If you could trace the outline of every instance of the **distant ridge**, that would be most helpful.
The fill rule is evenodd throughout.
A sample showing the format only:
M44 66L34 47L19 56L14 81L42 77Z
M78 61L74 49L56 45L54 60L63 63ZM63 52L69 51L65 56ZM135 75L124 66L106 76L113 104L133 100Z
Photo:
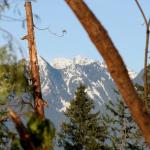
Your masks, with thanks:
M63 113L64 110L65 112L66 107L69 107L69 102L74 96L77 87L78 87L80 83L84 84L87 88L87 92L90 98L93 99L96 105L96 110L100 110L102 105L107 101L110 100L115 100L117 97L116 92L115 94L114 89L116 89L115 85L110 75L107 70L105 63L101 63L95 60L79 56L77 56L72 59L60 58L56 58L50 63L49 63L43 58L39 56L38 57L39 64L41 79L42 91L44 99L48 100L49 106L50 107L46 109L46 116L52 120L57 128L58 128L61 121L65 119ZM129 71L129 75L130 75L132 79L135 78L136 74L134 71Z

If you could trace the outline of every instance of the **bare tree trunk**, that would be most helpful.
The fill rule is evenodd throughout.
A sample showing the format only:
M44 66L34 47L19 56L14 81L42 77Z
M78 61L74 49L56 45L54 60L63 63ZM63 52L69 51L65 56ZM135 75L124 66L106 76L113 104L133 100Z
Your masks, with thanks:
M33 18L31 2L25 2L26 15L27 25L28 35L24 37L28 40L29 49L30 59L31 71L32 75L32 79L34 98L34 104L35 110L39 116L39 117L44 118L44 101L42 99L41 86L39 72L38 62L37 55L35 40L34 33L34 29Z
M35 150L34 144L33 144L29 134L28 133L24 125L20 119L17 115L12 109L8 109L8 113L13 122L15 123L17 131L18 131L20 138L21 144L24 150L30 149L31 150Z
M149 34L150 30L149 32L150 24L150 20L148 21L144 12L138 0L135 0L136 3L139 9L144 20L144 21L146 28L146 38L145 49L144 53L145 51L144 58L144 97L145 107L147 110L148 111L149 111L148 100L148 93L149 95L148 90L148 81L147 77L148 71L147 72L148 62L148 56L149 42Z
M129 77L128 72L124 63L116 48L109 37L107 32L100 22L99 22L95 16L83 1L84 0L65 0L66 2L73 11L88 34L91 40L104 59L107 65L108 69L118 88L125 102L129 108L135 121L136 121L142 132L144 137L145 137L146 142L150 145L150 116L146 110L145 112L145 106L141 100L139 98Z

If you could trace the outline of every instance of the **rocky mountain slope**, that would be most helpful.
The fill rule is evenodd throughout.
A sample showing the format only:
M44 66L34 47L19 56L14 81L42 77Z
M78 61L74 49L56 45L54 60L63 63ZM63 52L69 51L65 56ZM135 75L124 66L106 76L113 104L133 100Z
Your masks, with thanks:
M69 107L69 102L74 96L76 89L81 83L85 85L87 88L87 92L90 98L93 99L96 105L96 110L98 110L102 109L101 105L106 101L116 99L117 95L114 91L115 89L115 85L107 70L106 65L97 61L90 59L78 56L72 59L59 58L55 59L51 62L51 64L46 61L41 57L37 58L39 59L40 73L41 75L42 91L44 99L48 101L49 106L46 109L46 116L51 119L56 127L57 128L58 128L61 121L65 119L63 113L68 105ZM131 77L131 78L135 77L135 73L132 71L128 73Z

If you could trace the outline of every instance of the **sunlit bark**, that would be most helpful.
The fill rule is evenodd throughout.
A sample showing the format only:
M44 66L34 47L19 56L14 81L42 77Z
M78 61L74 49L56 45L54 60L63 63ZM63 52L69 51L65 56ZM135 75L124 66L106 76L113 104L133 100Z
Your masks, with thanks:
M37 55L35 40L34 33L34 27L33 18L31 2L26 2L25 5L26 13L26 17L27 25L28 35L25 37L28 41L29 49L30 61L32 77L33 90L34 98L34 103L35 111L38 113L39 117L44 118L44 101L42 99L41 87L39 71Z
M91 40L96 47L98 51L102 56L106 63L109 71L117 86L123 98L130 110L134 119L137 123L141 130L145 139L150 146L150 116L146 110L145 111L145 106L139 98L129 77L128 72L124 63L118 51L114 45L107 32L100 22L91 11L84 2L83 0L66 0L66 2L73 11L88 34Z

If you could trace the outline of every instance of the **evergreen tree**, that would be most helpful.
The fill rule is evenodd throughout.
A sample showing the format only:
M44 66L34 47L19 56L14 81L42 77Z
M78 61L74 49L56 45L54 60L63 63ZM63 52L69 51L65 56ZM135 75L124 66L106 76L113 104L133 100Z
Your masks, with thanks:
M101 120L99 112L95 113L94 112L94 105L93 100L89 99L86 92L85 91L85 87L82 85L80 85L75 94L75 98L70 102L70 107L66 109L65 116L66 116L68 120L67 122L63 122L61 126L61 131L59 134L59 145L60 147L64 147L65 150L95 150L108 149L108 147L103 143L105 143L106 133L106 129L104 125Z
M38 117L36 113L31 115L28 122L27 123L27 129L29 134L30 134L32 141L36 148L36 150L53 150L53 140L55 136L55 128L53 124L50 120L46 119L42 120Z
M106 105L106 114L103 115L106 124L108 125L108 142L112 148L112 149L117 150L147 150L146 145L138 127L135 123L127 107L119 97L116 101L112 103L110 100Z

